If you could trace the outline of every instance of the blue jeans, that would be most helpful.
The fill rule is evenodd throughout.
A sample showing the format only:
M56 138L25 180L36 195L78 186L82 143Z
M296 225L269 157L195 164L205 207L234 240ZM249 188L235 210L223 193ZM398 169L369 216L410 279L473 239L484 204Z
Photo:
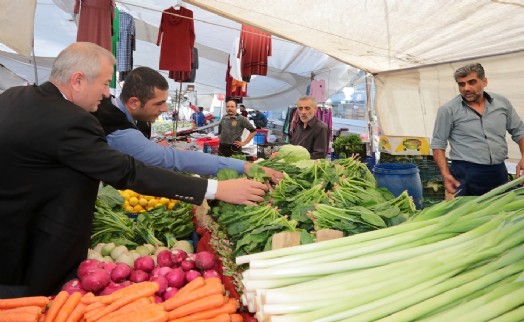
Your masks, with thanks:
M457 160L452 160L450 171L455 178L456 179L461 182L457 196L476 196L481 195L491 190L508 182L508 174L507 169L504 163L495 165L486 165Z

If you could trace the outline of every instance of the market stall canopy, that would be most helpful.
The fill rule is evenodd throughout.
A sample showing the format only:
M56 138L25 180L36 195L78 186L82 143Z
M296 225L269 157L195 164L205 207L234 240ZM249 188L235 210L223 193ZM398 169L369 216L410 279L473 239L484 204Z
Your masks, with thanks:
M353 81L361 77L360 71L321 52L278 37L273 37L273 55L269 57L269 68L268 75L254 77L248 85L248 97L243 101L247 106L258 109L282 111L296 102L297 98L304 95L312 76L326 81L328 95L334 93ZM199 55L199 66L196 77L195 88L197 92L199 105L208 106L214 94L223 94L225 90L225 80L228 57L240 34L241 24L189 4L182 4L194 12L196 43ZM46 81L52 62L48 57L55 57L65 47L76 40L77 27L73 19L74 0L39 0L36 6L34 36L35 42L34 47L38 69L38 82ZM158 70L159 64L160 48L156 44L162 11L177 3L160 0L145 1L116 1L119 10L129 13L134 17L137 35L137 47L133 58L135 66L147 66ZM32 68L32 61L25 55L18 55L6 49L0 52L0 63L32 82L36 79ZM179 84L169 79L171 92L179 89ZM20 0L19 6L30 5L35 0ZM18 21L24 24L31 13L26 13ZM2 3L13 2L10 0L0 0L0 9ZM12 19L9 24L14 25L17 19ZM0 43L5 38L0 33ZM22 43L26 43L25 38L20 38ZM168 72L160 71L167 77ZM183 83L183 91L187 84Z
M524 25L521 20L524 15L524 0L428 0L422 1L386 0L277 1L267 0L250 1L238 0L188 0L187 2L237 21L261 28L273 34L321 51L341 61L371 73L376 87L376 100L370 103L376 110L383 133L390 135L431 137L437 108L459 93L452 76L455 69L470 62L479 62L484 65L489 83L486 90L501 93L509 98L521 117L524 117ZM516 144L510 142L510 158L521 159L521 154Z
M200 95L224 91L225 56L230 52L234 38L238 37L241 24L247 24L274 34L274 54L269 60L270 68L268 76L255 78L249 85L247 105L262 109L281 109L293 103L297 97L303 95L312 73L328 82L328 95L360 77L348 64L374 75L368 79L376 85L376 98L368 104L376 109L383 132L389 135L422 136L431 137L436 109L458 92L452 76L454 69L469 62L480 62L484 64L489 82L487 89L508 96L520 115L524 116L524 26L523 22L524 0L429 0L416 2L400 0L336 0L324 1L312 0L288 1L260 0L256 1L234 0L188 0L182 3L194 11L197 45L202 54L204 67L199 68L196 86ZM38 56L53 56L76 38L76 25L70 20L74 0L39 0L35 20L35 51ZM161 11L178 2L128 0L117 2L119 8L132 14L137 24L139 41L135 65L158 66L158 48L155 44ZM515 144L510 144L510 157L521 158ZM51 55L46 55L40 51L54 49ZM62 9L55 16L51 11L56 12L56 4ZM175 89L177 85L172 83L170 88Z

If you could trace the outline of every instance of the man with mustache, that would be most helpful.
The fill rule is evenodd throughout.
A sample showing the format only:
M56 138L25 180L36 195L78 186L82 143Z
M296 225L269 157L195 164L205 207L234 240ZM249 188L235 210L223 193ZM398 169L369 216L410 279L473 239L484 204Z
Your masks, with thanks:
M321 159L326 158L328 150L329 140L329 130L327 125L316 117L317 107L317 102L313 97L309 96L298 98L297 105L297 113L299 117L298 122L291 136L290 144L299 145L307 149L310 153L311 159Z
M511 134L512 138L519 146L522 155L524 152L524 124L508 99L501 95L483 91L488 83L484 69L481 64L477 63L464 66L456 70L454 75L460 94L439 108L435 124L431 146L433 153L434 159L441 172L446 191L451 194L461 195L481 195L503 184L508 182L508 172L504 162L508 157L508 147L505 139L506 131ZM516 165L516 176L520 176L524 166L524 157ZM448 141L451 147L449 156L452 162L448 168L445 152Z

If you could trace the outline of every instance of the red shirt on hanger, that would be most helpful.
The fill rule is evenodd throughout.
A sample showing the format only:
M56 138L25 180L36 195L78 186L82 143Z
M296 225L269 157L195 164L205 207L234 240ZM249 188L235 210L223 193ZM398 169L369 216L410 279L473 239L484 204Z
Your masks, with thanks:
M181 6L178 10L172 7L168 8L163 11L157 41L157 45L161 45L159 68L160 70L179 71L183 71L190 72L195 38L193 18L193 11Z

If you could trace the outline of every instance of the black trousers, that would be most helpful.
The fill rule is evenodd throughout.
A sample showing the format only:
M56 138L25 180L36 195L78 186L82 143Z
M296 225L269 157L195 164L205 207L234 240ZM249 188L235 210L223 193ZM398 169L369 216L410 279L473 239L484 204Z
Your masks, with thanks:
M486 165L457 160L452 160L450 171L455 178L456 179L461 182L460 190L457 194L457 196L478 196L506 183L509 181L507 169L504 163L495 165Z
M237 146L233 144L221 144L223 143L219 144L219 149L218 153L220 156L229 157L233 155L242 154L242 148Z

